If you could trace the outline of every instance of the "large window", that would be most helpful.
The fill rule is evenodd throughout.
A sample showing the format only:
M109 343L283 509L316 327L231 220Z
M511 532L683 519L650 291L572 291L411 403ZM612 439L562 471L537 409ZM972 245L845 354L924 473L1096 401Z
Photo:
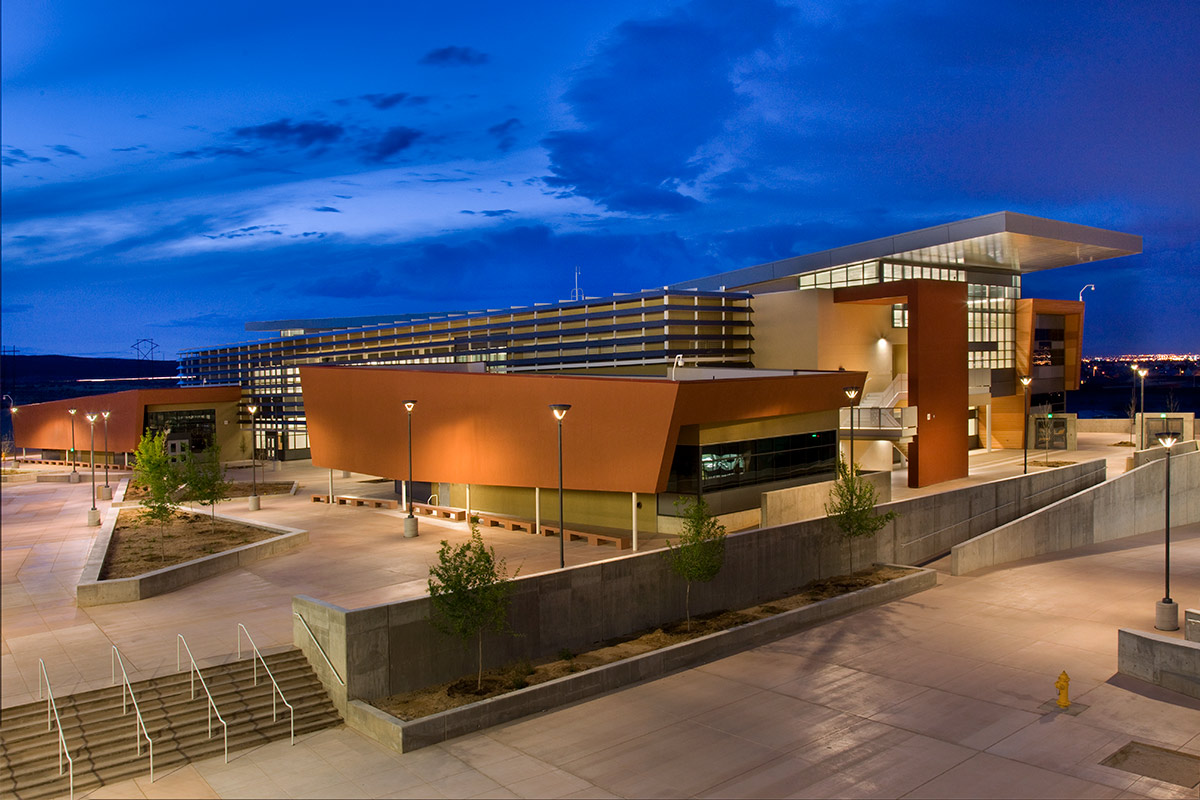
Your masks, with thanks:
M676 448L667 491L682 494L694 494L818 475L833 474L836 462L836 432L831 430L763 439L703 445L681 445Z

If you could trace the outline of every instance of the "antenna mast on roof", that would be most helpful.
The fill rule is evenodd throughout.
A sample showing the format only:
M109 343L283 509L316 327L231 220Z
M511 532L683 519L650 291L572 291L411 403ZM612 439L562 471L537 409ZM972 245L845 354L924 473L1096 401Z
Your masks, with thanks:
M575 285L570 296L571 301L579 301L584 299L583 293L579 286L579 280L580 270L577 265L575 268Z

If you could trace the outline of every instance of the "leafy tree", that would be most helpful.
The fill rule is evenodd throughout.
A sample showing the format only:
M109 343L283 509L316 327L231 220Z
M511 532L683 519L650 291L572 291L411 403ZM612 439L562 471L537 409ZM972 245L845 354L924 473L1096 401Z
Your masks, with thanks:
M836 478L831 489L829 500L824 504L827 515L835 521L846 539L874 536L878 531L898 515L893 510L880 515L874 511L878 498L875 486L862 476L858 467L839 458Z
M146 431L135 449L135 477L146 489L146 496L142 498L143 518L159 524L161 557L165 560L164 526L172 519L177 503L176 496L183 483L183 477L179 469L169 458L166 445L166 431Z
M681 497L674 502L679 511L683 527L677 543L668 542L667 560L672 571L686 582L685 609L688 629L690 633L690 589L693 582L708 582L714 579L721 569L724 563L726 528L711 514L704 498L697 498L694 502L691 498Z
M482 641L485 630L508 631L507 614L514 585L507 576L505 559L497 559L493 548L484 545L476 519L470 519L471 539L456 547L443 539L439 550L437 563L430 565L428 587L434 613L431 621L438 630L460 638L465 648L472 637L476 637L478 662L477 690L482 689Z
M188 497L203 506L210 506L211 532L215 534L215 505L219 502L229 499L230 484L224 480L224 471L220 463L220 448L214 441L198 456L190 450L184 463L184 473L188 487Z

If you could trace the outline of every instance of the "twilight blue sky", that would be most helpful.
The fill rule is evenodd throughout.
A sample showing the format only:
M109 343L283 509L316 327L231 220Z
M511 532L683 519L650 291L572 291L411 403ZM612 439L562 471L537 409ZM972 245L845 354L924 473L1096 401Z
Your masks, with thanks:
M1017 211L1142 234L1144 255L1039 274L1025 281L1025 295L1074 299L1088 282L1085 353L1093 355L1200 348L1200 4L1173 2L786 2L782 0L418 2L208 2L204 4L4 0L2 15L2 340L21 352L127 356L135 339L154 338L166 351L255 338L241 328L245 320L496 307L564 299L579 265L587 295L631 291L999 210Z

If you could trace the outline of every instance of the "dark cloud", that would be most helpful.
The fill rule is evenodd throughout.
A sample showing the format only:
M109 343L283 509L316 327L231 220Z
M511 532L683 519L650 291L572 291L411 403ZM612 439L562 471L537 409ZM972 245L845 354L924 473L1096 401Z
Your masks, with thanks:
M201 148L173 153L171 158L190 160L206 158L226 157L249 158L256 156L258 151L237 147L210 146Z
M394 296L398 293L396 289L384 286L382 273L374 266L348 273L342 272L338 280L332 281L327 278L321 277L306 282L298 287L298 292L303 295L338 298L360 298L365 295L377 295Z
M235 239L246 238L265 235L270 236L281 236L283 232L275 228L266 226L254 225L214 234L203 233L205 238L216 240L221 239Z
M148 149L148 145L144 144L132 145L134 146L115 148L111 148L112 152L130 152Z
M73 156L81 158L87 158L80 153L80 152L69 146L61 144L49 146L49 148L60 155Z
M408 93L403 93L381 94L375 93L361 95L360 98L379 110L387 110L401 103L408 97Z
M340 209L334 207L328 206L319 206L313 208L312 211L331 213L342 213Z
M497 139L497 147L502 151L507 151L513 147L517 141L515 132L524 126L518 118L510 118L510 119L492 126L487 129L488 134Z
M336 198L345 200L352 199L353 196L348 195L336 194L332 196Z
M9 146L4 147L5 154L0 157L0 163L4 166L15 166L32 163L46 163L50 162L50 158L39 156L30 156L22 149Z
M0 314L4 315L21 313L33 310L34 305L26 303L13 303L11 304L6 304L0 307Z
M425 65L450 66L458 65L477 66L489 62L489 55L469 47L455 46L448 46L432 50L425 54L418 63Z
M683 211L696 206L698 201L680 191L709 165L699 153L704 145L723 132L727 121L748 103L734 79L737 62L761 49L770 49L779 30L792 14L769 0L750 0L737 4L700 0L657 19L622 23L590 64L579 70L565 96L581 129L551 132L545 139L553 173L545 182L564 191L588 197L614 210L646 213Z
M235 136L250 139L287 145L305 149L315 146L326 146L338 141L346 134L343 125L316 120L299 121L294 123L287 117L261 125L236 128L232 132Z
M137 119L149 119L151 115L145 114L138 114L134 116Z
M481 210L479 213L487 217L501 217L517 213L510 209L499 209L497 210Z
M371 162L382 162L394 155L407 149L424 134L421 131L404 126L396 126L385 131L378 138L363 145L362 150L364 160Z

